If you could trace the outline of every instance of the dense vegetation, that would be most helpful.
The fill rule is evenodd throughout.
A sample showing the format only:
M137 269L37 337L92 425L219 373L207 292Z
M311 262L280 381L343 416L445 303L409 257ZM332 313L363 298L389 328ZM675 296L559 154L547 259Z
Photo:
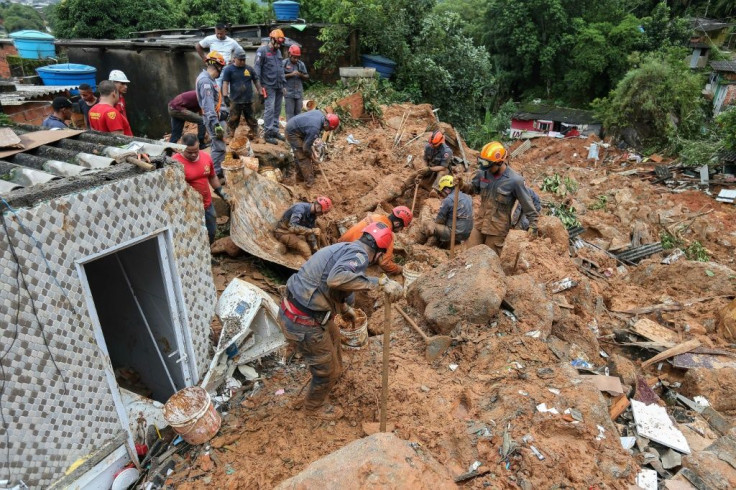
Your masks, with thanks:
M44 25L44 20L40 13L35 9L29 6L14 3L4 2L0 4L0 19L2 19L5 29L8 33L26 29L35 30L45 30Z

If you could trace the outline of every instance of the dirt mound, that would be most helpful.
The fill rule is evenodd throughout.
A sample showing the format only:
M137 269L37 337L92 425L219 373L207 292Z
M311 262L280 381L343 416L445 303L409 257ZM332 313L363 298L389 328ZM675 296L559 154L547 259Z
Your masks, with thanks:
M408 289L408 298L412 305L421 312L434 332L447 335L462 321L483 325L488 323L497 313L506 292L505 278L497 255L488 246L480 245L464 252L454 259L439 266L430 273L421 275Z
M547 294L545 285L536 282L530 274L519 275L506 277L507 292L504 299L513 307L513 313L518 320L518 332L523 333L534 331L540 331L540 338L545 339L551 332L554 315L554 304Z
M736 411L736 368L724 368L716 370L704 368L689 369L683 380L683 391L686 395L691 397L698 396L705 396L713 408L720 412L731 412Z
M712 262L701 262L685 260L680 260L670 265L663 265L658 262L650 261L640 266L630 274L630 281L639 286L650 289L659 288L665 293L677 299L686 300L704 296L718 296L734 294L736 290L736 272L727 266Z
M274 487L278 490L318 488L331 489L358 489L369 488L402 489L406 488L421 489L453 489L457 487L448 471L428 454L420 449L416 449L407 441L403 441L390 433L378 433L353 442L340 449L309 465L304 471Z

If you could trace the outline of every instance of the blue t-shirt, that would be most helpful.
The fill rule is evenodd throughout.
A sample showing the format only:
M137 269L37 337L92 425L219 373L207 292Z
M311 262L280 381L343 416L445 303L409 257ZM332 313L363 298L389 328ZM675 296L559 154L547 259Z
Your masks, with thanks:
M42 127L50 129L67 129L68 127L62 120L52 114L42 121Z
M231 64L226 67L223 71L222 80L229 83L229 97L232 102L239 103L247 103L252 102L253 94L253 83L259 80L253 68L247 64L241 68Z

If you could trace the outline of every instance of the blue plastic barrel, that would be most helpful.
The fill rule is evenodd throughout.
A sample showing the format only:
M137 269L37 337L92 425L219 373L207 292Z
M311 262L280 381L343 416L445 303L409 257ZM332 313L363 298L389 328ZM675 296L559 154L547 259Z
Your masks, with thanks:
M59 86L75 86L84 83L91 85L94 89L96 86L96 68L88 65L69 63L37 67L36 71L41 78L44 85Z
M297 2L289 0L278 0L273 3L273 9L277 20L282 21L295 20L299 18L300 10L300 4Z
M54 36L40 31L32 30L23 30L14 32L9 35L13 40L13 42L21 58L30 59L41 59L51 57L55 57L55 53Z
M394 61L379 55L361 55L362 63L363 67L371 68L375 68L381 77L387 79L391 77L395 72L396 64Z

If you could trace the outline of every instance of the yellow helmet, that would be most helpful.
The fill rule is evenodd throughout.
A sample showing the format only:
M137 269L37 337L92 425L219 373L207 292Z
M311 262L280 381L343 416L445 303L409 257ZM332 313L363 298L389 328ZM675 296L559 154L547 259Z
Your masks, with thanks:
M439 180L438 184L440 192L447 188L453 188L454 186L454 180L453 176L449 175L445 175Z
M225 59L223 55L218 52L213 50L214 51L210 51L205 60L206 65L213 65L221 67L225 66Z
M278 41L276 42L282 43L285 41L285 37L284 33L280 28L279 30L278 28L271 31L269 37Z
M506 161L508 157L508 152L502 143L495 141L487 144L483 147L478 158L479 158L479 164L483 167L490 166L491 162L501 163Z

